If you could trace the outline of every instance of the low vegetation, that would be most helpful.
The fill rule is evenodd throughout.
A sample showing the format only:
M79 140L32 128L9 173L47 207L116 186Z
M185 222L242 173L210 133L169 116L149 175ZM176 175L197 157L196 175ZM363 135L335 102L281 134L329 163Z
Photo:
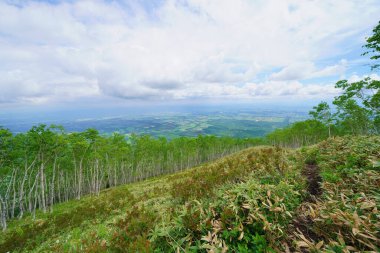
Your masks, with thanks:
M95 196L91 196L57 205L53 213L37 211L35 220L30 216L10 222L8 230L2 233L0 239L0 252L13 252L251 252L322 251L338 252L361 251L378 251L380 247L379 199L380 193L380 137L333 138L310 147L295 150L264 146L247 149L214 162L180 172L106 190ZM313 178L306 176L311 164L319 171L313 177L320 176L320 192L316 193L310 187Z

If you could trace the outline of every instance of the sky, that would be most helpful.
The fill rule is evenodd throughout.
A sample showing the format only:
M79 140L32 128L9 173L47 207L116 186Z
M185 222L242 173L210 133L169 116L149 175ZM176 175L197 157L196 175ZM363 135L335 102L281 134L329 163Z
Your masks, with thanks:
M173 104L191 103L196 101L235 102L298 103L331 99L340 92L334 88L335 81L342 79L356 80L368 75L379 79L378 74L371 72L368 57L361 56L365 41L380 18L380 0L218 0L154 0L129 0L33 1L1 0L0 8L0 111L7 112L16 108L47 108L59 105L72 107L147 104L166 102Z

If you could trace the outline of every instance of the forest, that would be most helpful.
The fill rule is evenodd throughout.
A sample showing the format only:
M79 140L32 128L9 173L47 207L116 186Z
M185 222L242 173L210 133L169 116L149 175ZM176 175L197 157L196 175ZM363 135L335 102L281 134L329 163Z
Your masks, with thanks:
M1 150L0 157L1 177L0 194L2 227L6 230L6 220L16 218L22 218L25 212L35 214L36 209L41 209L45 212L53 209L53 204L73 199L79 199L86 194L98 194L103 189L123 184L139 181L149 177L176 172L226 155L259 143L261 139L238 139L226 137L200 136L195 138L183 137L169 141L164 138L155 139L148 135L133 135L127 140L124 135L115 133L110 137L102 136L94 129L89 129L83 132L75 133L65 133L62 127L39 125L24 134L14 135L6 129L0 129L0 143Z
M362 193L362 217L352 218L364 223L366 227L355 227L352 233L356 236L362 228L364 236L359 242L349 233L345 234L351 241L354 249L378 250L378 225L374 217L376 205L366 198L378 190L366 188L363 174L371 187L378 182L378 137L380 130L380 81L368 77L355 83L343 79L335 84L342 92L331 103L321 102L310 111L310 119L294 123L287 127L276 130L263 138L241 138L206 136L176 138L169 140L163 137L155 138L148 135L132 135L127 138L121 134L115 133L110 136L101 135L95 128L80 132L67 132L60 126L38 125L26 132L17 134L0 127L0 218L3 231L7 230L8 222L28 216L34 221L39 211L47 215L54 212L55 206L60 203L92 197L102 198L102 190L141 181L157 176L182 172L165 178L169 183L156 182L153 190L148 187L140 197L148 199L152 196L170 194L170 205L159 201L176 219L166 227L162 227L150 210L144 208L127 212L127 218L118 220L110 245L115 248L112 252L123 252L127 247L132 251L138 247L147 249L153 241L162 252L196 249L202 248L200 241L206 241L208 249L222 248L227 249L227 245L236 252L247 252L252 246L260 253L269 245L276 250L287 243L283 231L301 203L301 194L310 194L310 188L300 193L305 185L297 179L302 174L301 167L316 168L317 160L322 161L326 168L322 175L326 181L325 190L332 198L340 198L330 184L337 183L338 188L348 196L353 193L341 182L356 182ZM372 70L380 70L380 21L364 46L365 52L374 62ZM308 238L299 244L318 251L324 244L313 244ZM338 202L334 202L319 213L313 213L322 220L329 215L327 210ZM97 246L101 251L92 251L87 241L80 241L91 252L103 252L102 240ZM206 196L215 198L210 203L194 201ZM335 222L345 231L343 226L331 216L324 226L330 225ZM205 166L203 170L183 171L199 165ZM210 165L206 163L227 156L222 162ZM337 152L337 161L333 161L330 152ZM356 174L346 169L350 166L361 173ZM330 238L319 231L320 235L314 239ZM268 145L261 149L247 149L248 147ZM222 186L229 190L221 188L214 193L212 188ZM18 238L17 230L8 238ZM323 208L316 205L310 203L311 209ZM127 204L138 202L134 196ZM319 142L317 147L302 148ZM245 193L246 189L255 189L254 193ZM136 227L130 224L134 219L138 220ZM244 232L252 237L243 240ZM226 155L242 151L231 158ZM317 185L315 196L321 194ZM285 240L281 246L276 242ZM104 202L92 203L99 206ZM104 208L103 218L108 211ZM348 210L344 217L351 215ZM123 203L115 201L115 206ZM236 226L228 231L228 226ZM345 206L351 205L348 200ZM295 237L298 232L292 231ZM355 152L361 155L356 157Z

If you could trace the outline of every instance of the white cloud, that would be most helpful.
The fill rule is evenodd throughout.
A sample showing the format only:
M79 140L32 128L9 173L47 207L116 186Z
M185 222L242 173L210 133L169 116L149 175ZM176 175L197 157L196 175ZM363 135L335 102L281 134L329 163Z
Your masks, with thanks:
M378 74L374 73L373 74L367 75L360 75L362 76L356 75L357 74L351 76L347 79L349 83L353 82L357 82L364 79L365 78L369 77L374 80L380 80L380 76Z
M296 62L288 66L284 67L281 71L274 73L270 76L270 79L275 80L300 80L332 76L336 76L344 74L345 70L346 70L347 60L342 60L337 64L333 65L324 67L320 69L317 68L314 63L309 61L305 62Z
M252 83L247 83L240 87L232 84L228 84L222 85L214 83L205 83L189 86L186 88L173 92L173 97L180 98L192 97L213 98L225 98L248 99L253 98L264 99L268 99L289 97L289 99L300 98L304 99L311 98L319 98L322 93L324 97L331 98L339 93L339 90L335 89L333 84L326 85L324 84L314 84L304 85L298 81L266 81L268 82Z
M198 0L179 1L169 0L153 8L132 1L118 2L82 0L63 3L53 5L39 2L22 2L17 5L0 2L0 101L17 101L44 102L60 99L70 99L88 96L107 95L128 98L152 98L233 97L319 96L332 91L329 84L302 85L302 79L339 75L345 72L345 61L340 61L340 55L363 43L363 33L371 30L380 11L380 6L377 0L283 1L259 1L237 0L204 1ZM263 73L267 73L274 68L281 69L267 80L254 81ZM329 65L319 64L320 60L336 57L336 63Z

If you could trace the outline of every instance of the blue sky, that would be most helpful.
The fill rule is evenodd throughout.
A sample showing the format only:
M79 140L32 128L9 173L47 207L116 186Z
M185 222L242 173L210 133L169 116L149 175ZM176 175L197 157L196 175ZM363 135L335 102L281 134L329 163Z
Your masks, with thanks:
M302 103L308 101L329 100L340 92L334 88L334 83L340 79L356 80L366 75L378 78L378 74L370 72L369 61L361 55L366 38L379 20L380 2L376 0L274 1L227 0L209 1L196 0L124 1L97 0L67 1L52 0L46 1L26 1L8 0L0 3L0 109L34 106L70 105L83 103L132 104L136 101L151 103L166 101L173 103L184 101L217 101L230 102L241 101L258 103L262 101Z

